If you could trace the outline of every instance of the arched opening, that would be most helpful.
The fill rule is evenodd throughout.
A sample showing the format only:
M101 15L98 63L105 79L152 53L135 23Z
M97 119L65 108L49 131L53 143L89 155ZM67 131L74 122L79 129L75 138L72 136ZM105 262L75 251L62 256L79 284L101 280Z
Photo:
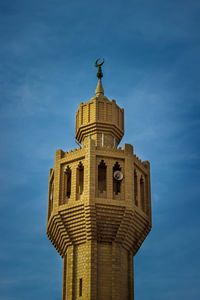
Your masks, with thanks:
M121 171L121 168L118 162L116 162L113 168L113 192L116 196L117 195L121 192L121 180L116 180L114 177L114 172L117 171Z
M134 201L136 206L138 206L138 179L137 174L135 169L134 172Z
M48 214L48 218L49 218L53 209L54 192L54 182L53 177L50 182L49 189L49 205Z
M71 194L71 169L68 167L70 166L68 166L65 171L65 197L70 198Z
M143 176L141 176L140 181L140 198L141 208L144 212L145 208L145 204L144 193L144 181Z
M98 166L98 190L101 194L102 193L106 191L106 173L107 169L106 165L103 160L102 160Z
M50 190L50 202L51 212L53 210L53 206L54 192L54 185L52 182Z
M78 199L80 195L82 195L84 188L84 167L82 163L80 162L77 169L77 182L76 189L78 197Z

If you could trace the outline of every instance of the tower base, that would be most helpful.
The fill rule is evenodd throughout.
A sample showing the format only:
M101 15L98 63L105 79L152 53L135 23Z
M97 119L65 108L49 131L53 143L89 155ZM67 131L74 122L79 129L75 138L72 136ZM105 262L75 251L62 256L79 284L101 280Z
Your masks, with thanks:
M72 245L68 247L66 256L64 257L63 268L63 296L62 300L75 300L79 299L90 300L134 300L133 281L133 255L126 250L120 245L116 243L105 243L93 241L88 242L80 245Z

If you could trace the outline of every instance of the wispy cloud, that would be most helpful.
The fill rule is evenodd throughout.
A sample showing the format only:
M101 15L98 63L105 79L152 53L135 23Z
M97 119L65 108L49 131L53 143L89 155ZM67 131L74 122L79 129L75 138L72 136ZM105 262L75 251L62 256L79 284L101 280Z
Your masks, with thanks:
M79 102L86 102L93 96L97 82L93 61L100 56L105 58L103 83L106 96L116 99L117 103L125 108L125 135L122 142L133 144L136 155L151 162L153 229L136 257L136 298L152 300L179 299L198 300L199 248L199 200L199 124L199 54L200 50L199 37L199 16L200 6L199 1L159 0L148 1L146 0L101 2L101 8L93 1L59 1L59 5L55 5L54 1L29 1L21 0L16 2L5 1L0 4L1 24L0 120L1 138L0 157L1 169L0 173L1 191L1 251L0 286L2 299L23 300L61 298L62 288L62 261L45 235L49 168L53 167L55 150L61 148L65 150L76 147L74 140L75 115Z

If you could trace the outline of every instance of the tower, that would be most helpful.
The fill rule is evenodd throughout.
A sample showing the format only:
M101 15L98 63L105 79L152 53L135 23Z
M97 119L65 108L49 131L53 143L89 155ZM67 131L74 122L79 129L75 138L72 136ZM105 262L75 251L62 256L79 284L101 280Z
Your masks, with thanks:
M98 82L94 97L88 103L80 103L76 116L76 124L75 137L81 146L77 149L67 152L56 150L54 168L50 169L47 226L47 235L63 259L63 300L134 300L133 273L133 258L151 229L150 166L149 161L142 161L134 154L132 145L126 143L122 149L118 146L124 134L124 110L117 105L115 100L110 100L105 96L101 80L103 76L100 64L97 59L95 66L99 68L97 74Z

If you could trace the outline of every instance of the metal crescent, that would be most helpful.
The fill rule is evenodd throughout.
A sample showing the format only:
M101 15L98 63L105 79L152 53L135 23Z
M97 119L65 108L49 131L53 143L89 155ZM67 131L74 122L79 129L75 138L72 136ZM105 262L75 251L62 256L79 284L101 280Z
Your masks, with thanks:
M103 65L104 61L104 58L102 62L98 64L98 61L101 59L99 58L98 58L95 63L95 67L99 67Z

